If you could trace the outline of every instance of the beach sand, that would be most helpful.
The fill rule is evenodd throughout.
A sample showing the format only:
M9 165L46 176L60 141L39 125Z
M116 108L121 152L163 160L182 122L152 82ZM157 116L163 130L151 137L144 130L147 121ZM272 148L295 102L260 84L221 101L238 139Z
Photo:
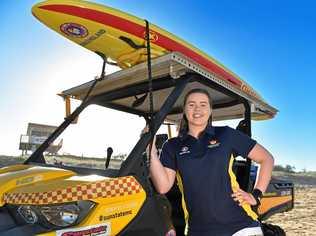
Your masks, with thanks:
M310 185L301 186L295 187L295 202L294 209L288 212L276 214L269 218L266 222L278 225L284 229L287 236L316 236L316 186Z

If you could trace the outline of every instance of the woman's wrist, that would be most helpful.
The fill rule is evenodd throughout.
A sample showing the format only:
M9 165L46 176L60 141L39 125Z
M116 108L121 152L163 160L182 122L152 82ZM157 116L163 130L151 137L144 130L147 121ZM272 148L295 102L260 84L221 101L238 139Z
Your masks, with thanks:
M252 192L253 193L251 193L255 200L256 200L256 205L254 206L260 206L262 197L263 195L262 191L259 189L255 188Z

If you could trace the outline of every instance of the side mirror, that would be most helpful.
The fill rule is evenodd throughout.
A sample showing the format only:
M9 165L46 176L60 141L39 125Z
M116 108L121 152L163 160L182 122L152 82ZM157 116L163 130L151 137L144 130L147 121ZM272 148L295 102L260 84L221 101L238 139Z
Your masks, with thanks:
M111 157L113 153L113 149L110 147L107 148L107 153L105 167L107 169L109 165Z

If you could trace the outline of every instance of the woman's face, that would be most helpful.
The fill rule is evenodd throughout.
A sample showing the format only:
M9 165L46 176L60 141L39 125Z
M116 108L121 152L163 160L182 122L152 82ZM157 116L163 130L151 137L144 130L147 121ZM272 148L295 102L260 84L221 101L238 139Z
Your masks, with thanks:
M208 96L202 93L193 93L189 95L185 104L185 108L184 111L188 121L189 128L192 128L192 126L204 128L207 126L209 118L210 118L212 110L211 110L209 101Z

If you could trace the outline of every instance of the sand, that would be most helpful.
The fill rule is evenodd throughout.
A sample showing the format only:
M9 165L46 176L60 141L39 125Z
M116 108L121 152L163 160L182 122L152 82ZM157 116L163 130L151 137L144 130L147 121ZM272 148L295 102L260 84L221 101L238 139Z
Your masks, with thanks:
M310 185L301 186L295 187L295 202L294 209L288 212L283 213L279 213L269 218L266 222L278 225L284 229L287 236L298 236L296 235L316 236L316 186Z

